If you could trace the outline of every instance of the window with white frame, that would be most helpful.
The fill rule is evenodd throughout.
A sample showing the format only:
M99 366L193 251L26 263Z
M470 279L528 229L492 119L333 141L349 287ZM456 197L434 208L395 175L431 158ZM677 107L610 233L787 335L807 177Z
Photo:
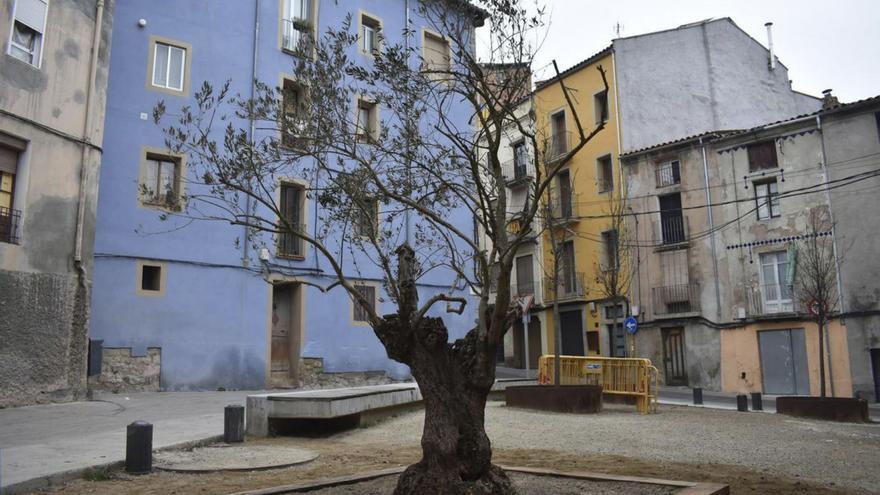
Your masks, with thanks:
M356 136L358 141L363 142L369 142L375 140L378 136L378 109L376 103L363 99L358 99L356 111Z
M41 55L48 8L48 0L16 0L14 8L14 13L8 48L8 54L20 60L36 67L41 67Z
M780 208L778 194L778 182L774 179L769 181L758 182L754 184L757 209L757 215L759 220L763 220L778 217L780 216Z
M792 295L792 287L790 283L788 254L785 250L776 252L764 253L760 255L761 270L760 275L762 299L765 313L789 312L793 310Z
M366 14L361 14L360 21L360 49L361 53L371 55L377 53L380 48L380 42L381 24L379 20Z
M297 54L301 54L306 53L311 45L309 41L314 28L313 15L313 2L318 0L282 0L283 4L282 22L282 49Z
M175 91L184 92L186 72L186 62L187 52L185 48L162 42L157 41L154 45L153 50L152 85L155 87Z
M451 67L451 59L450 46L447 40L440 36L425 30L423 38L423 52L424 68L428 73L429 77L435 80L444 80L449 77L444 73L449 71Z

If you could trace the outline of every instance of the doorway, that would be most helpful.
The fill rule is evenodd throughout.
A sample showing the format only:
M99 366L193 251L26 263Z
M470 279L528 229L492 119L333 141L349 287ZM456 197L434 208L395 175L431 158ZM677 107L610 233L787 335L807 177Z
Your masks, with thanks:
M758 332L759 336L760 359L762 370L763 390L764 394L787 395L810 395L810 388L806 352L805 333L802 328L792 330L784 330L762 331Z
M563 355L578 356L584 356L584 338L582 313L579 309L574 311L566 311L560 313L561 338L562 343L561 350Z
M541 355L541 330L540 319L531 316L528 332L529 369L536 370L538 366L538 360ZM515 363L517 368L524 369L525 367L524 363L523 326L522 322L518 320L509 331L513 332L514 354Z
M270 369L269 387L289 388L298 386L300 354L300 350L302 338L302 287L298 284L276 284L272 289L271 334Z
M688 386L688 379L686 370L684 348L684 328L668 328L662 330L664 372L666 385L675 386Z

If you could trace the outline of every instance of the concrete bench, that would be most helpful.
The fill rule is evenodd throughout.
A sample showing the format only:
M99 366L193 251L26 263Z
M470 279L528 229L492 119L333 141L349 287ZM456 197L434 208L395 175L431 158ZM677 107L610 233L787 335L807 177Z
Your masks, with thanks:
M253 436L268 436L270 432L270 420L330 420L395 409L419 403L423 398L416 383L408 383L315 390L267 393L247 396L246 405L246 434ZM535 380L509 379L496 380L492 389L494 393L502 392L507 386L527 384L535 384Z

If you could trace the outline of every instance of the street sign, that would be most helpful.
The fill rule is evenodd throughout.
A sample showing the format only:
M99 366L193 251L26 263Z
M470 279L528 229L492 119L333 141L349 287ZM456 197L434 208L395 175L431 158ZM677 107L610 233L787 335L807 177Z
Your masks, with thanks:
M638 329L638 323L635 317L631 316L624 321L624 326L629 334L635 334Z

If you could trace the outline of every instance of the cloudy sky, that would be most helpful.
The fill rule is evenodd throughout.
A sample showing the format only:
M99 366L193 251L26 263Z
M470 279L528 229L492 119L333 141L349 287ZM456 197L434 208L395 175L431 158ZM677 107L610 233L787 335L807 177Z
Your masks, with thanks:
M824 88L832 88L841 101L852 101L880 94L880 0L617 0L602 2L591 0L538 0L547 5L549 26L535 66L544 68L555 58L563 70L607 46L615 36L615 24L621 24L621 36L629 36L676 27L680 25L709 18L731 17L739 26L764 45L767 40L765 23L772 20L774 43L777 56L787 67L795 89L818 96ZM538 72L536 79L546 78L549 74Z

